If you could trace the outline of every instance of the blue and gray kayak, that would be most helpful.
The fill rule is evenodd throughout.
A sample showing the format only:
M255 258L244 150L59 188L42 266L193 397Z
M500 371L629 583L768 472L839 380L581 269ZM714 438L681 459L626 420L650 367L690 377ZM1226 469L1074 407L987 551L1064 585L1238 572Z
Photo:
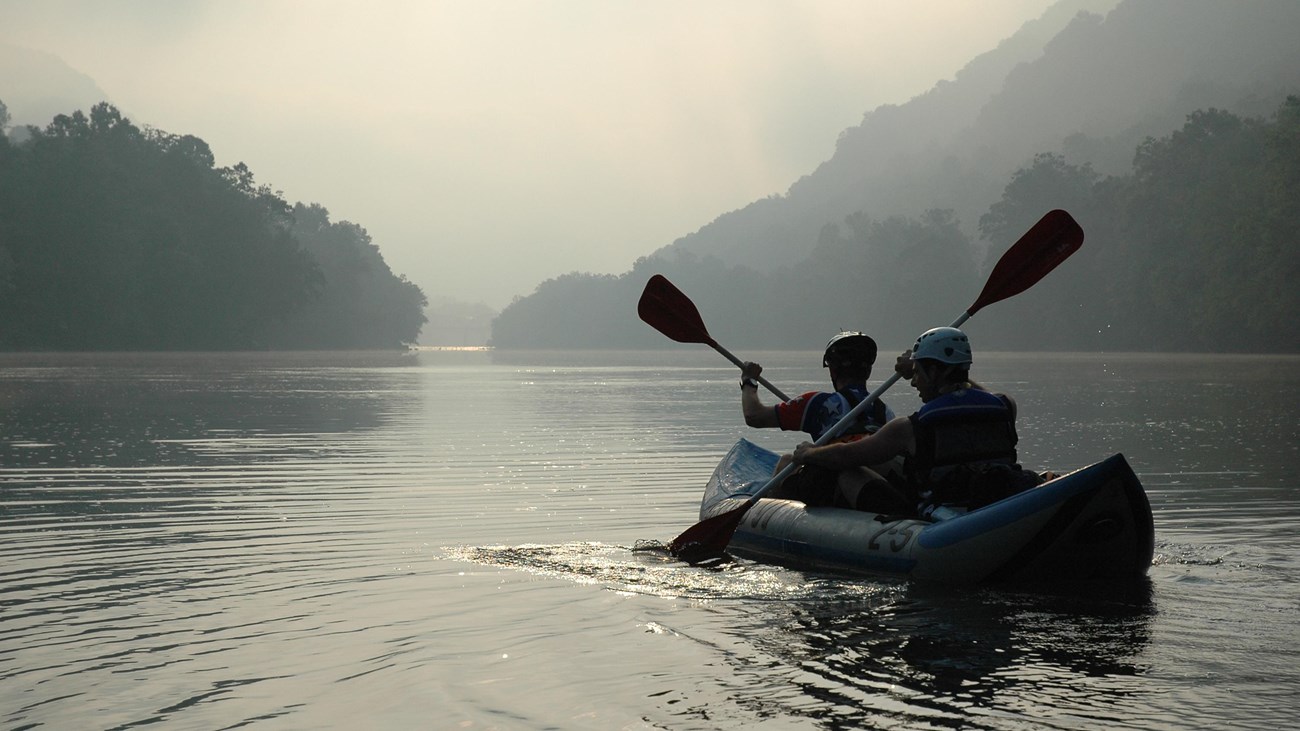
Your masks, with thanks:
M808 507L797 500L762 498L747 511L726 550L737 557L799 569L839 573L902 575L923 582L960 585L988 583L1029 584L1076 582L1129 583L1144 579L1153 559L1154 533L1151 509L1142 485L1121 453L981 508L936 522L829 507ZM705 491L700 516L704 520L738 507L771 478L778 455L742 438L718 465Z

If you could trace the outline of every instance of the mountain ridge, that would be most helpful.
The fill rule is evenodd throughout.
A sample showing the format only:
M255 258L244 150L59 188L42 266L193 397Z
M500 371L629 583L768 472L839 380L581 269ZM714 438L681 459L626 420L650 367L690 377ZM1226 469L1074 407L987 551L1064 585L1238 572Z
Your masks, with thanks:
M682 251L769 270L801 260L813 250L823 228L861 210L874 216L915 215L928 208L953 208L964 230L974 233L979 215L996 201L1007 178L1041 151L1060 151L1073 162L1094 162L1100 173L1125 173L1137 142L1176 129L1185 116L1200 108L1215 107L1250 115L1268 114L1300 83L1300 45L1288 43L1288 30L1300 26L1300 4L1259 0L1229 4L1205 0L1123 0L1103 16L1087 11L1098 3L1060 2L991 50L975 58L955 75L901 105L883 105L866 113L860 124L841 133L832 157L793 183L785 195L768 197L728 213L651 254L671 257ZM1144 41L1172 17L1182 18L1177 34L1151 55L1150 67L1127 75L1136 83L1120 84L1115 79L1151 46ZM1227 44L1220 38L1226 25L1248 34L1250 44ZM1294 69L1285 79L1259 80L1260 70ZM1065 79L1073 79L1070 96L1058 96ZM1122 101L1105 103L1118 90L1124 92ZM1091 62L1094 73L1080 71ZM943 119L941 126L924 120Z
M110 99L91 77L73 68L57 56L46 52L0 42L0 100L6 104L12 117L11 124L17 126L32 125L43 128L55 115L68 114L77 109L87 110L96 103Z

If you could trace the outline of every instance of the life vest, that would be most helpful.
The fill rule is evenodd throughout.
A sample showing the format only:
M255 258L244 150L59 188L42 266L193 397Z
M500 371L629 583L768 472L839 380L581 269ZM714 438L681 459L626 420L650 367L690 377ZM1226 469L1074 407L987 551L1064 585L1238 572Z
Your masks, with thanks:
M963 389L944 394L927 403L910 417L915 439L915 453L906 459L905 474L923 505L950 505L972 509L1030 487L1029 473L1022 473L1017 463L1014 411L1006 396L975 389Z

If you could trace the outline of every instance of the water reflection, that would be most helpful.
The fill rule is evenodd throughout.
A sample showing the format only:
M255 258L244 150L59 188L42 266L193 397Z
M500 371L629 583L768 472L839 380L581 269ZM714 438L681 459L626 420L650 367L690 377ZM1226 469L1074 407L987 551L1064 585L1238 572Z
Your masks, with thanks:
M234 455L224 460L202 446L202 440L225 440L250 435L338 433L378 427L398 393L412 393L419 377L407 367L415 365L415 357L402 353L366 353L76 354L0 354L0 464L36 467L117 467L195 464L195 454L207 453L207 462L241 463L248 455Z
M246 525L282 519L282 510L265 510L259 500L272 493L282 498L321 482L320 472L326 461L357 463L367 458L366 436L411 404L410 393L420 393L414 358L402 353L362 352L354 353L184 353L0 354L0 462L4 474L3 500L7 529L26 533L50 529L70 519L78 529L168 529L159 540L186 540L190 527L238 516ZM86 550L108 550L120 544L120 534L103 534L107 545L87 544Z
M749 700L752 704L781 706L781 713L813 718L830 728L878 727L888 718L908 728L918 724L954 728L1004 728L998 714L1012 714L1021 724L1029 714L1051 726L1053 717L1068 726L1080 723L1125 726L1125 697L1144 693L1137 679L1145 670L1139 658L1150 642L1155 609L1149 585L1121 594L1027 594L992 590L953 592L903 585L882 585L887 589L848 602L826 601L760 605L750 637L756 648L791 669L791 691ZM1105 708L1087 706L1087 686L1106 690Z
M762 717L804 718L826 728L918 727L1001 728L1022 726L1027 718L1043 719L1043 725L1123 727L1132 722L1131 711L1150 708L1143 656L1151 643L1152 625L1157 614L1151 581L1124 588L1088 586L1044 592L933 587L890 578L859 580L815 575L739 560L702 570L651 552L597 544L449 548L451 558L599 585L615 591L700 601L723 623L707 631L697 624L670 627L670 631L694 638L724 658L742 684L728 700ZM698 707L682 713L698 722Z

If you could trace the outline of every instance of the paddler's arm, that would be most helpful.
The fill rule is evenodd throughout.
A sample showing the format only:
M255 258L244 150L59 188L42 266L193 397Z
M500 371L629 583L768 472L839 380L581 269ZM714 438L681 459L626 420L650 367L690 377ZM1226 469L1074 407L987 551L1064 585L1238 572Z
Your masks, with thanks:
M761 374L762 369L761 365L751 362L746 362L742 368L741 391L741 402L743 415L747 425L756 428L772 428L780 426L775 407L762 404L758 394L758 385L755 379Z
M800 443L791 457L796 464L812 464L834 469L839 469L880 464L900 455L908 455L913 453L915 446L912 423L908 417L900 417L892 420L875 433L853 442L831 444L816 446L809 442Z

